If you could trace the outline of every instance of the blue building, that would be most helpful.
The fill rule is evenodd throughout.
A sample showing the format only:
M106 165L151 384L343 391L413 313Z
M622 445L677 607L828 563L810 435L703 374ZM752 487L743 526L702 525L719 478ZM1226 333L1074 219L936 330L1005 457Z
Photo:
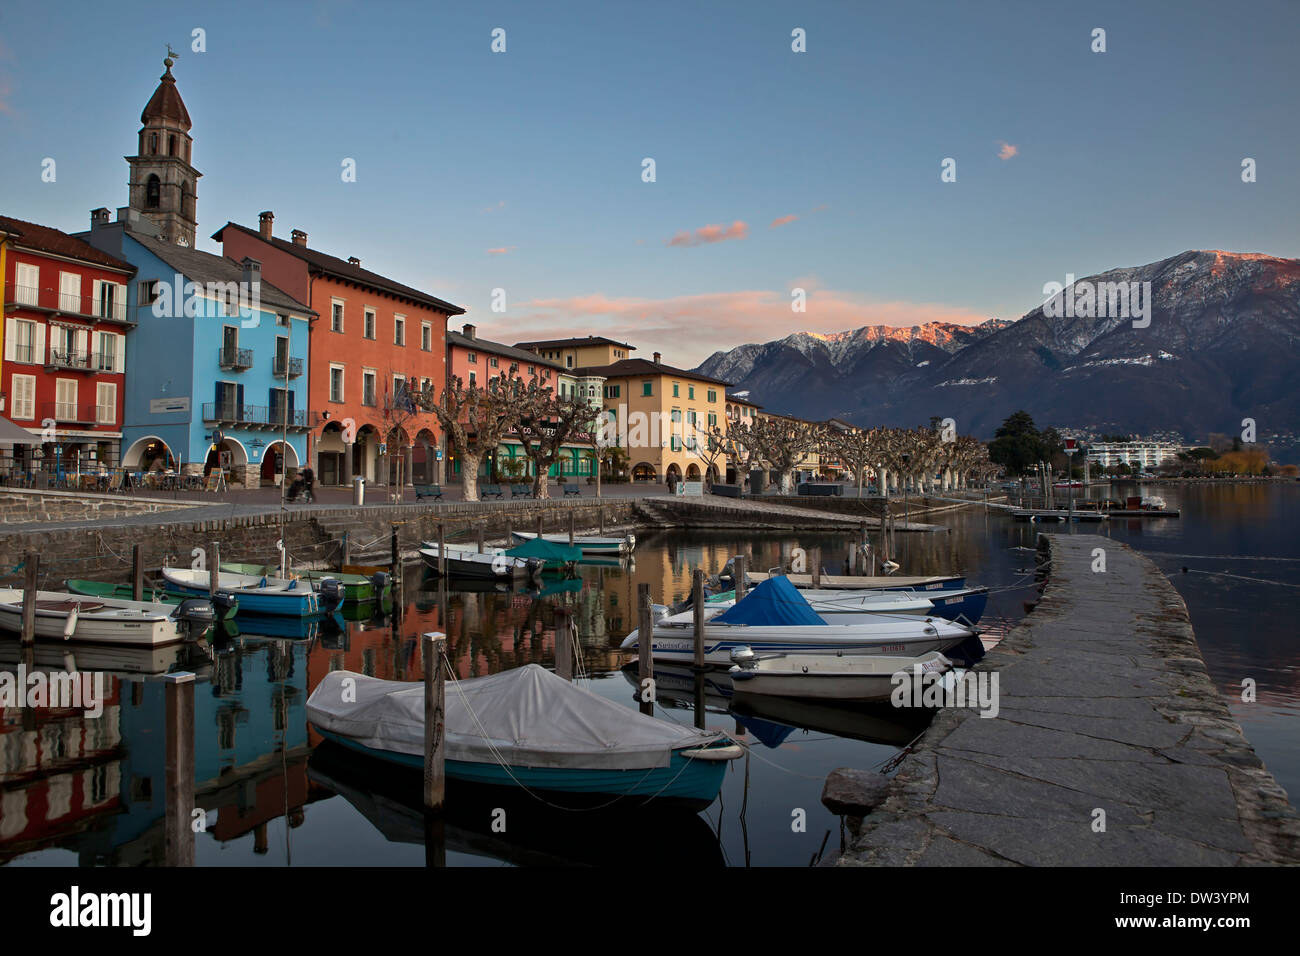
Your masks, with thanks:
M261 278L260 263L247 257L242 263L168 242L158 236L149 220L135 216L129 208L119 210L118 222L109 222L107 209L93 212L91 231L82 235L89 243L134 265L138 269L126 303L135 326L127 333L127 364L121 464L146 471L161 457L165 466L190 474L208 475L219 466L230 485L248 487L277 483L286 471L291 475L306 461L306 436L320 421L307 406L308 336L312 310Z
M192 165L191 120L177 89L168 58L164 75L141 115L136 155L126 157L130 171L129 203L111 223L107 208L91 212L91 229L78 237L136 266L137 272L127 294L128 319L136 324L127 331L121 464L144 471L159 466L207 476L218 466L229 484L250 487L277 482L307 462L306 436L318 422L318 414L308 409L308 332L314 311L260 277L261 263L246 257L242 262L195 250L197 180L201 175Z

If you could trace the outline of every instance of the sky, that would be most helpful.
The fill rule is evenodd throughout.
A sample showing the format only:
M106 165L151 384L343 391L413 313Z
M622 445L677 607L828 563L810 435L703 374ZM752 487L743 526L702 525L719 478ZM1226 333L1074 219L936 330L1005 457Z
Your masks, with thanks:
M4 2L0 19L0 213L74 232L88 228L90 209L126 205L127 155L134 152L140 112L157 84L168 43L180 54L173 71L192 119L201 250L221 251L209 236L229 220L256 228L260 210L273 210L277 236L302 228L310 244L465 307L482 336L508 342L572 334L606 334L690 368L716 350L804 331L828 333L869 325L1016 318L1043 302L1043 285L1205 248L1300 258L1299 2L1025 3L707 2L402 3L343 0L274 3ZM1256 182L1241 181L1244 158L1255 160ZM944 159L955 159L955 182L941 182ZM792 310L794 289L805 291L806 312ZM1095 29L1105 30L1105 52L1093 52ZM355 182L344 182L344 161L355 160ZM504 31L504 52L492 51L496 29Z

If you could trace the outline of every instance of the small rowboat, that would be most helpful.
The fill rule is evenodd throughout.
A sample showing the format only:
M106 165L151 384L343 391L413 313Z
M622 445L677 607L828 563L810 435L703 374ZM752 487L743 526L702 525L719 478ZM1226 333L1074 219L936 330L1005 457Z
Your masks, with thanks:
M629 534L625 537L612 537L575 535L574 546L580 549L584 556L615 556L632 552L635 546L635 535ZM543 540L568 547L569 538L567 534L543 534ZM535 533L512 531L515 540L522 542L528 541L538 537Z
M94 598L53 591L37 591L35 607L35 634L37 638L148 647L155 647L186 640L187 634L180 606L173 608L150 602ZM24 593L23 589L3 588L0 592L0 628L21 632Z
M132 585L117 584L79 579L68 579L65 583L69 591L74 594L114 600L134 600ZM165 590L144 589L143 595L148 602L173 608L192 598L169 593ZM235 617L239 607L238 602L233 596L225 595L225 599L213 603L217 621L228 621Z
M475 548L465 548L446 546L445 556L446 574L453 576L500 580L509 580L518 576L529 576L541 570L543 562L539 559L508 556L501 550L480 552ZM439 573L440 554L437 542L424 542L420 554L427 567L435 573Z
M264 614L294 617L310 617L330 611L341 602L342 593L317 592L311 583L303 580L287 580L270 577L219 572L217 585L220 590L229 592L236 597L245 614ZM169 591L189 596L206 596L209 591L210 571L204 570L180 569L163 567L162 575Z
M811 655L786 654L760 658L747 649L738 649L732 658L738 662L730 668L734 694L740 696L752 694L834 701L866 702L888 700L897 687L910 685L919 675L941 674L951 669L953 663L940 653L932 652L919 657Z
M522 787L564 802L632 798L629 807L660 798L701 807L714 802L720 789L727 763L744 752L723 733L703 731L645 715L586 690L534 664L489 676L450 682L445 691L445 770L448 778L476 783ZM413 767L424 766L424 683L386 681L345 670L326 673L307 701L307 719L322 736L351 749L391 763Z
M311 582L316 590L320 590L320 583L326 579L334 579L342 584L345 604L361 603L375 600L377 595L377 580L382 584L382 596L391 596L391 582L387 571L380 570L370 575L354 574L329 570L305 570L291 569L289 579L298 578ZM221 562L220 569L224 572L257 576L276 575L279 569L275 566L247 563Z

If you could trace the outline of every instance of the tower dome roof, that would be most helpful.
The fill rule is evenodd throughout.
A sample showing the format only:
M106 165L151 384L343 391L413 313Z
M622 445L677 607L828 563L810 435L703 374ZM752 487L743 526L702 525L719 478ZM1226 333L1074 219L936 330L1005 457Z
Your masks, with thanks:
M166 69L158 86L141 114L142 125L158 124L179 126L183 131L188 132L192 125L188 112L178 91L171 70L172 61L170 57L165 61Z

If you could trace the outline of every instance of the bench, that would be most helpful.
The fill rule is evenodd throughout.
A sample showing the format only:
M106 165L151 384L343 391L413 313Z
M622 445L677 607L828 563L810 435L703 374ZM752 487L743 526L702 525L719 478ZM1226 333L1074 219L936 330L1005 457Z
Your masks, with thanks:
M511 484L510 489L512 497L533 497L533 490L531 485L527 484Z
M414 487L417 500L428 497L437 500L443 498L443 492L440 485L433 485L415 485Z
M484 484L480 490L480 497L489 497L504 498L504 493L501 484Z
M580 485L576 483L565 483L563 486L563 492L565 497L572 496L581 496L581 492Z

